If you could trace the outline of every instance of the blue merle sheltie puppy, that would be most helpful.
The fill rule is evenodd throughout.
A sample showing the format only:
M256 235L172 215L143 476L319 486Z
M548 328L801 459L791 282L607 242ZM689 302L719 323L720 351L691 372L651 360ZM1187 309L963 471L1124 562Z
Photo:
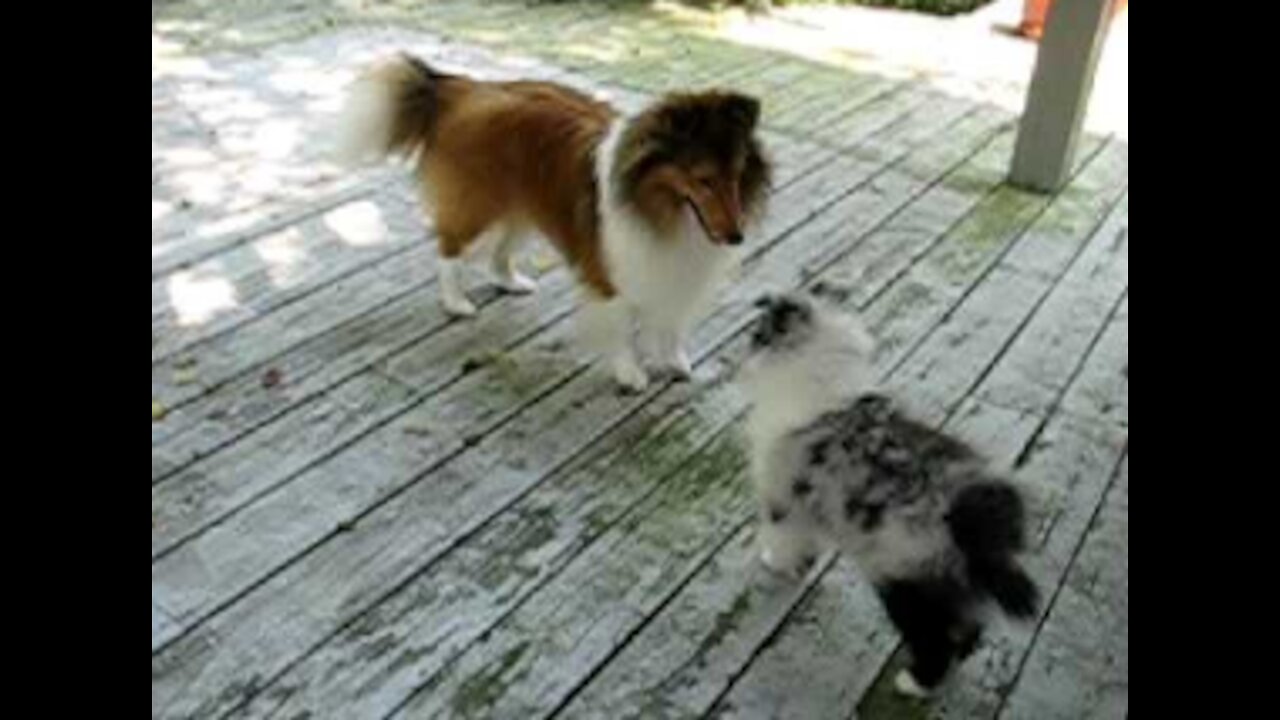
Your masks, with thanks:
M757 303L762 309L740 380L753 403L748 429L752 446L754 481L759 503L762 561L777 573L803 575L820 551L833 546L852 558L876 588L888 615L910 651L911 663L896 679L897 690L921 697L940 684L953 666L976 649L986 609L996 605L1014 618L1029 618L1037 614L1038 590L1014 558L1024 548L1024 510L1022 498L1009 483L993 475L980 456L966 444L910 418L890 397L874 388L872 364L874 342L856 320L827 302L830 291L820 287L814 294L766 296Z

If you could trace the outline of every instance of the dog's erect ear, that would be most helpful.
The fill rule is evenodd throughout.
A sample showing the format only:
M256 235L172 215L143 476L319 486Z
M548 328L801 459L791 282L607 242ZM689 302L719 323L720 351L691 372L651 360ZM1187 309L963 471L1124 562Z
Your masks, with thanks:
M735 93L727 96L723 107L728 117L737 125L747 130L753 130L758 122L761 108L758 100L752 97Z
M693 106L683 105L676 105L666 109L666 125L667 131L671 137L679 141L685 141L697 137L702 131L705 121L705 111Z

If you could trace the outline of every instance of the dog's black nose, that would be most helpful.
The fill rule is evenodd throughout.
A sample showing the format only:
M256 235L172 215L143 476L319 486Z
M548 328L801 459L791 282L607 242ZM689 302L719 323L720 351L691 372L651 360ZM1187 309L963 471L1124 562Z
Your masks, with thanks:
M725 239L728 244L735 246L742 244L744 237L742 233L737 231L734 231L727 235Z

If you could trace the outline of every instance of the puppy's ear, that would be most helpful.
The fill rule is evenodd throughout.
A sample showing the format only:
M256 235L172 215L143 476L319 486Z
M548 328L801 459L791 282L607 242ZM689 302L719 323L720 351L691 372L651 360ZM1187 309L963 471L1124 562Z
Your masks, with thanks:
M754 130L758 122L761 109L760 102L755 98L745 95L735 93L727 96L724 102L723 108L726 115L735 125L747 131Z
M753 303L753 307L762 310L766 310L772 307L775 302L774 295L766 293L758 297Z
M820 281L812 286L809 291L812 296L822 299L837 305L842 305L846 303L851 295L851 290L847 287L835 284L828 281Z

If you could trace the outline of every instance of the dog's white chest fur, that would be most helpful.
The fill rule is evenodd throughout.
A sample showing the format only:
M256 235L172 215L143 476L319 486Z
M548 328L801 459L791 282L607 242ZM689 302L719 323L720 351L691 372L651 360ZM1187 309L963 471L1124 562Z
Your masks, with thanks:
M733 249L713 244L706 236L688 208L677 237L658 237L650 225L629 208L619 204L611 179L616 148L627 120L615 120L597 154L597 174L602 239L606 264L612 281L621 296L640 316L641 324L679 331L685 329L696 315L708 305L714 292L725 280L737 263L737 254Z

